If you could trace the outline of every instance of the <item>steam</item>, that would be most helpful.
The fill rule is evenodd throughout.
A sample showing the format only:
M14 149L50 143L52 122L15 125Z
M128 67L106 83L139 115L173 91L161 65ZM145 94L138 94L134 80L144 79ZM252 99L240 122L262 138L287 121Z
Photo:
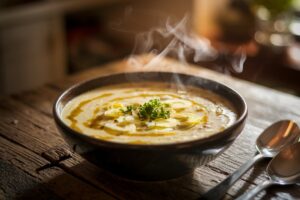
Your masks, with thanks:
M235 73L241 73L243 70L244 63L246 59L246 55L242 48L238 48L231 56L223 52L218 52L211 44L209 40L194 33L189 25L189 18L186 14L184 18L177 22L173 23L169 17L164 26L151 29L150 31L141 33L137 35L134 48L132 54L128 60L128 64L133 67L140 68L157 67L163 57L171 57L179 60L182 64L186 64L190 61L196 63L203 61L222 61L226 60L226 64L227 72L231 71ZM144 62L138 59L137 55L145 53L155 55L150 61L145 64Z
M242 48L239 48L235 51L234 56L231 62L231 65L233 69L236 73L241 73L243 72L244 64L246 60L246 55Z
M193 62L197 62L205 60L214 60L217 55L217 51L210 45L210 41L205 38L200 37L188 30L188 17L186 16L181 20L173 25L170 19L167 19L165 27L155 28L147 32L141 33L137 35L133 51L133 55L145 53L150 53L156 55L151 61L146 64L146 65L140 62L133 56L129 58L129 63L134 66L139 67L144 67L153 66L157 64L162 58L168 56L173 57L177 59L182 63L187 63L187 57L193 56Z

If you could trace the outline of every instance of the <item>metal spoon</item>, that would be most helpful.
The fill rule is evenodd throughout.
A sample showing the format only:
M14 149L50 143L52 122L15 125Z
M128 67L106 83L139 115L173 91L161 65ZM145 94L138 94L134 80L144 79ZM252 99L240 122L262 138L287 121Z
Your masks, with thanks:
M244 194L237 198L237 200L247 200L251 199L257 194L264 189L272 185L287 185L299 183L300 179L300 143L296 143L285 148L272 159L267 168L267 173L269 177L269 180L267 180L249 192Z
M299 128L296 123L290 120L284 120L276 122L263 131L256 141L256 146L258 154L250 160L244 164L236 171L216 186L200 197L200 199L213 200L217 200L222 198L230 187L244 174L257 162L263 159L267 158L271 158L275 156L282 148L286 146L297 142L300 136L300 132Z

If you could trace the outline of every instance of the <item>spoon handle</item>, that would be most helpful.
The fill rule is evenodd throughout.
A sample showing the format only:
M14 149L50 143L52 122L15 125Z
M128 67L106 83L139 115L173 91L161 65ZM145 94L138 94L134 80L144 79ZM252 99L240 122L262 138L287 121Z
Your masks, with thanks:
M221 199L232 185L244 174L257 162L264 158L265 157L261 154L257 154L257 155L247 162L245 163L237 170L216 186L215 187L211 189L203 195L201 196L199 200L216 200Z
M247 193L245 193L237 198L235 199L238 200L249 200L253 198L260 192L264 189L274 184L275 183L269 180L267 180L265 181L261 184L257 186L253 189L251 190Z

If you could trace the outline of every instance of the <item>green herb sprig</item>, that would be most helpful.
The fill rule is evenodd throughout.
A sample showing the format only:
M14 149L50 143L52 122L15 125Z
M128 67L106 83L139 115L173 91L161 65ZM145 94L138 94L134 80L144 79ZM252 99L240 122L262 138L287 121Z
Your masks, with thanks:
M129 105L125 107L127 108L122 108L121 111L125 114L133 114L133 111L138 111L136 112L141 121L142 120L153 120L161 118L162 119L166 119L170 117L170 110L167 108L170 108L170 105L165 103L163 103L158 99L152 99L142 105L136 106L138 105Z
M151 120L160 119L158 118L166 119L170 117L170 110L166 109L170 107L170 105L169 104L161 103L162 102L158 99L152 99L142 105L138 107L138 115L141 120Z

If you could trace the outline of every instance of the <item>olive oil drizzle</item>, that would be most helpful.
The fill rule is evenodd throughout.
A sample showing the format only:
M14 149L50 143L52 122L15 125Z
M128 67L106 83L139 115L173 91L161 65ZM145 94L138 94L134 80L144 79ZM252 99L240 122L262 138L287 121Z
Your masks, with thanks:
M110 134L116 136L136 136L153 137L162 136L173 135L176 133L174 132L160 132L160 133L148 131L146 132L136 132L133 134L125 132L121 132L109 129L110 128L104 128L105 131Z
M88 128L90 128L96 130L103 130L108 134L114 136L134 136L155 137L173 135L176 133L174 132L157 132L153 131L135 132L134 134L125 132L115 131L117 130L112 130L108 128L104 128L103 126L97 125L99 121L103 120L103 116L99 115L97 117L97 114L101 109L102 108L108 105L109 103L114 102L121 101L125 99L130 99L140 97L154 97L169 96L180 99L186 100L186 97L184 97L180 95L163 93L165 94L158 93L155 93L151 94L141 94L132 96L120 97L110 99L110 101L103 104L102 107L97 107L93 112L94 116L82 124ZM71 122L71 123L70 127L75 130L79 132L83 132L82 131L78 126L78 122L76 118L78 116L83 112L82 108L93 101L106 97L110 96L113 94L111 93L106 93L99 96L80 102L78 106L73 109L67 117ZM188 100L194 105L200 106L201 108L205 113L205 122L207 119L207 111L206 107L191 99Z
M110 96L113 94L109 93L104 93L106 94L103 94L99 96L95 97L91 99L85 100L81 102L80 103L77 107L73 109L69 115L67 117L71 122L71 123L70 127L75 130L81 132L81 130L77 125L77 121L76 117L81 113L83 112L82 107L95 100L96 100L100 99L104 97Z

